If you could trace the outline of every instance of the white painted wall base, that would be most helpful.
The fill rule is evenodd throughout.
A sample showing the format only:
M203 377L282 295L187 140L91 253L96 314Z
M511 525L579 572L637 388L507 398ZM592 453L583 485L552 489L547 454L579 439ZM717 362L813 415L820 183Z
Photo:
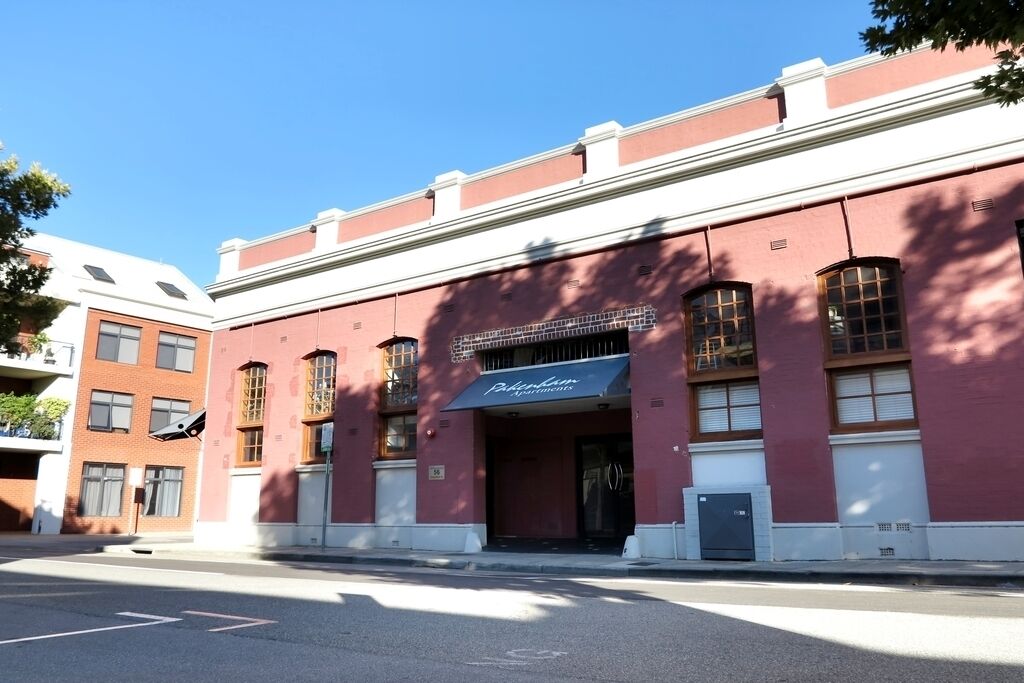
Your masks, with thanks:
M927 541L930 560L1024 561L1024 520L1012 522L980 522L930 523L927 528Z
M842 525L843 551L843 559L928 559L927 524L911 524L909 529L898 529L895 524L891 524L891 529L880 530L878 525L872 524Z
M840 524L835 523L777 523L772 526L774 560L834 560L841 559L843 555L843 541Z
M636 525L634 533L639 540L641 557L668 559L687 559L686 546L685 526L680 523L675 527L676 542L674 547L672 537L673 529L671 524L658 524Z
M59 534L61 530L68 478L70 457L68 453L55 452L42 454L38 465L32 526L31 533L48 534Z

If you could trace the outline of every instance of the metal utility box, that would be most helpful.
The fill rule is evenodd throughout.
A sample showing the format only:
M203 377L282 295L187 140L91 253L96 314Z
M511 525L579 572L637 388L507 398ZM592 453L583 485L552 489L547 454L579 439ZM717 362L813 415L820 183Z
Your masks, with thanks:
M742 494L698 494L698 510L701 559L755 560L751 496L748 492Z

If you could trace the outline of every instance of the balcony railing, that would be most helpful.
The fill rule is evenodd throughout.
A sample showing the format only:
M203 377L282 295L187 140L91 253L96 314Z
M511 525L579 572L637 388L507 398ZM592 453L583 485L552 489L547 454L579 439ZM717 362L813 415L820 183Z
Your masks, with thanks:
M72 367L75 357L75 345L69 342L55 341L49 341L36 351L30 351L26 336L19 334L18 341L21 345L21 350L17 352L9 351L5 354L0 354L0 362L7 360L36 367L43 366L53 366L55 370L66 370Z
M61 440L63 421L52 422L46 421L33 421L20 423L0 423L0 438L6 437L45 440Z

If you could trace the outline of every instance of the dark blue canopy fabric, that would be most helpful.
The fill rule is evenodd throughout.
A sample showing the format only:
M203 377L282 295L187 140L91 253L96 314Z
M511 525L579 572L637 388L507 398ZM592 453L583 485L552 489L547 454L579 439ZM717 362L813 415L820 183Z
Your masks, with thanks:
M623 395L628 394L628 356L616 356L563 363L509 369L484 373L465 389L450 403L442 411L498 407L563 400Z

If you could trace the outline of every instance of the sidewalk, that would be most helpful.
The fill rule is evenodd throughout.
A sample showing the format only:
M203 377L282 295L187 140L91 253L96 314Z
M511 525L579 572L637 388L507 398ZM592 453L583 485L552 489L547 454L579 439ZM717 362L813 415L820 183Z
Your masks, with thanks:
M316 547L204 547L193 543L191 537L179 535L155 536L113 536L0 534L0 554L7 548L42 550L48 552L93 552L139 554L211 561L259 560L283 563L320 563L375 566L396 566L483 572L508 572L585 577L617 577L785 582L912 585L972 586L1024 589L1024 562L873 560L754 562L678 560L652 558L624 559L615 555L494 552L466 553L397 549L368 549L328 548L322 552Z

